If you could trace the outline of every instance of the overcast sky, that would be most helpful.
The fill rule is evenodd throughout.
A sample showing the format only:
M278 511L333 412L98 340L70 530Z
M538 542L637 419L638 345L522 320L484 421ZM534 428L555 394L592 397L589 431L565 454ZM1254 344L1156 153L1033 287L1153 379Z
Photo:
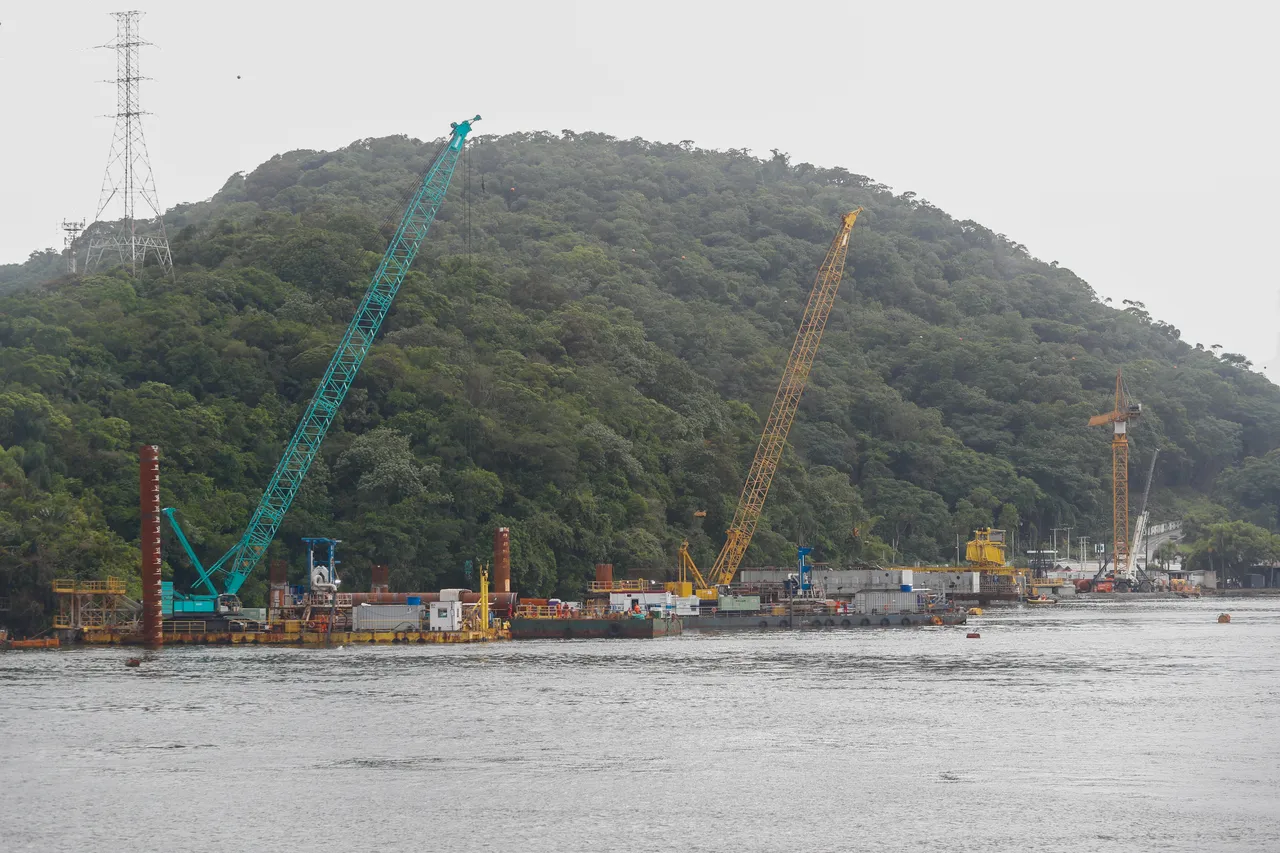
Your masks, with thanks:
M1038 257L1070 267L1106 296L1142 300L1153 314L1182 328L1184 339L1245 353L1261 365L1277 356L1280 286L1271 248L1279 232L1276 85L1280 53L1274 46L1280 3L1207 3L861 2L710 3L697 0L465 2L149 2L143 6L142 36L156 44L142 56L147 137L162 204L208 199L231 174L293 148L329 149L359 138L399 133L430 139L446 133L450 121L482 113L481 133L570 128L720 148L783 149L797 162L844 166L1011 236ZM114 103L114 55L91 47L113 39L115 2L0 0L0 262L20 261L33 249L61 244L60 219L94 215L112 131Z

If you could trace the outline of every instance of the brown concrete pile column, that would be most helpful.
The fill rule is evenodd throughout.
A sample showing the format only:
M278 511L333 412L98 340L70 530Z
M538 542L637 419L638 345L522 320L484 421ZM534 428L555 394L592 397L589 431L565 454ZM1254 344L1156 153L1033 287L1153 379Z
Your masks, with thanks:
M492 593L511 593L510 537L509 527L496 528L494 536L493 575Z
M385 564L371 564L371 580L370 593L384 593L389 592L389 566Z
M140 458L141 577L143 592L143 639L147 648L159 648L163 642L163 625L161 579L161 531L158 457L160 449L152 444L141 447Z
M612 583L613 579L613 564L595 563L595 580L599 583Z

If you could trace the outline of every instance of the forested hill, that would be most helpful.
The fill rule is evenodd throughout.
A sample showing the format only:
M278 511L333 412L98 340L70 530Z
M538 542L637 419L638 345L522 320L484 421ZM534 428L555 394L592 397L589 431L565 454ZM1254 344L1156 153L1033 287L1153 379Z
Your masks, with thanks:
M600 559L625 569L672 565L675 546L688 535L698 562L710 564L723 536L816 270L843 212L862 205L839 298L748 564L790 564L797 540L815 544L819 560L946 560L958 536L992 522L1018 531L1024 547L1060 525L1102 539L1110 528L1110 430L1085 423L1110 407L1117 366L1145 413L1132 431L1135 504L1156 447L1156 518L1183 511L1243 515L1273 528L1280 488L1260 494L1238 470L1280 445L1280 389L1233 358L1192 347L1136 304L1117 311L1068 269L1034 259L1017 242L845 170L675 145L571 132L483 138L473 145L377 344L272 551L301 565L300 536L337 535L354 582L361 585L371 561L389 562L398 589L459 582L463 560L488 553L495 525L512 527L515 582L523 592L573 594ZM137 283L121 272L13 287L51 264L46 256L2 270L0 395L0 594L20 599L55 575L135 574L138 444L161 445L164 504L178 507L201 552L219 554L237 538L380 256L392 218L437 145L399 137L364 140L336 152L294 151L232 178L212 200L170 211L177 282L148 269ZM182 585L190 574L174 546L166 559Z

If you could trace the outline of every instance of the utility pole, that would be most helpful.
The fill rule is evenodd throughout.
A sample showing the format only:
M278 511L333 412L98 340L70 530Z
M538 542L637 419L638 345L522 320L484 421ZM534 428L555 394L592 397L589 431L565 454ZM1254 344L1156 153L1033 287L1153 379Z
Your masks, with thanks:
M1056 533L1059 531L1065 531L1066 535L1065 539L1067 552L1067 560L1070 561L1071 545L1070 531L1074 528L1070 527L1056 527L1052 529L1053 541L1053 549L1056 562L1058 555L1056 540Z
M117 112L112 117L116 122L95 221L102 221L110 207L120 220L106 232L94 237L89 244L85 272L92 272L103 265L104 256L111 256L130 269L135 277L150 254L168 276L173 274L172 259L140 118L147 113L140 108L139 83L147 79L139 74L139 48L151 44L142 40L138 34L139 10L111 13L117 22L116 40L101 47L117 51L117 79L107 81L117 85ZM137 202L141 198L145 219L138 221Z

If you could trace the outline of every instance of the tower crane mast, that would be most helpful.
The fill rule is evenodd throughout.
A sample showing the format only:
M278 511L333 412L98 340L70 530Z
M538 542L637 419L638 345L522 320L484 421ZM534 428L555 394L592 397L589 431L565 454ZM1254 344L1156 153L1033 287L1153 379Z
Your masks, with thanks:
M475 118L451 125L453 132L434 157L408 205L361 302L291 438L239 542L207 568L199 560L178 523L172 507L163 510L198 575L198 582L209 594L187 596L197 610L239 611L238 591L265 554L301 486L346 395L358 373L446 195L459 158ZM217 576L223 577L220 591L213 581Z
M1118 576L1122 568L1129 565L1130 546L1129 531L1129 500L1128 477L1129 448L1127 434L1127 424L1141 418L1142 406L1130 398L1123 383L1122 370L1117 370L1114 407L1112 411L1094 416L1087 422L1092 426L1113 424L1112 454L1113 468L1113 524L1114 564Z
M731 583L751 542L819 347L843 274L851 232L862 207L841 216L841 225L831 244L819 269L804 312L801 323L775 396L722 549L706 578L711 584L722 586ZM685 542L681 547L680 559L682 565L692 566Z

